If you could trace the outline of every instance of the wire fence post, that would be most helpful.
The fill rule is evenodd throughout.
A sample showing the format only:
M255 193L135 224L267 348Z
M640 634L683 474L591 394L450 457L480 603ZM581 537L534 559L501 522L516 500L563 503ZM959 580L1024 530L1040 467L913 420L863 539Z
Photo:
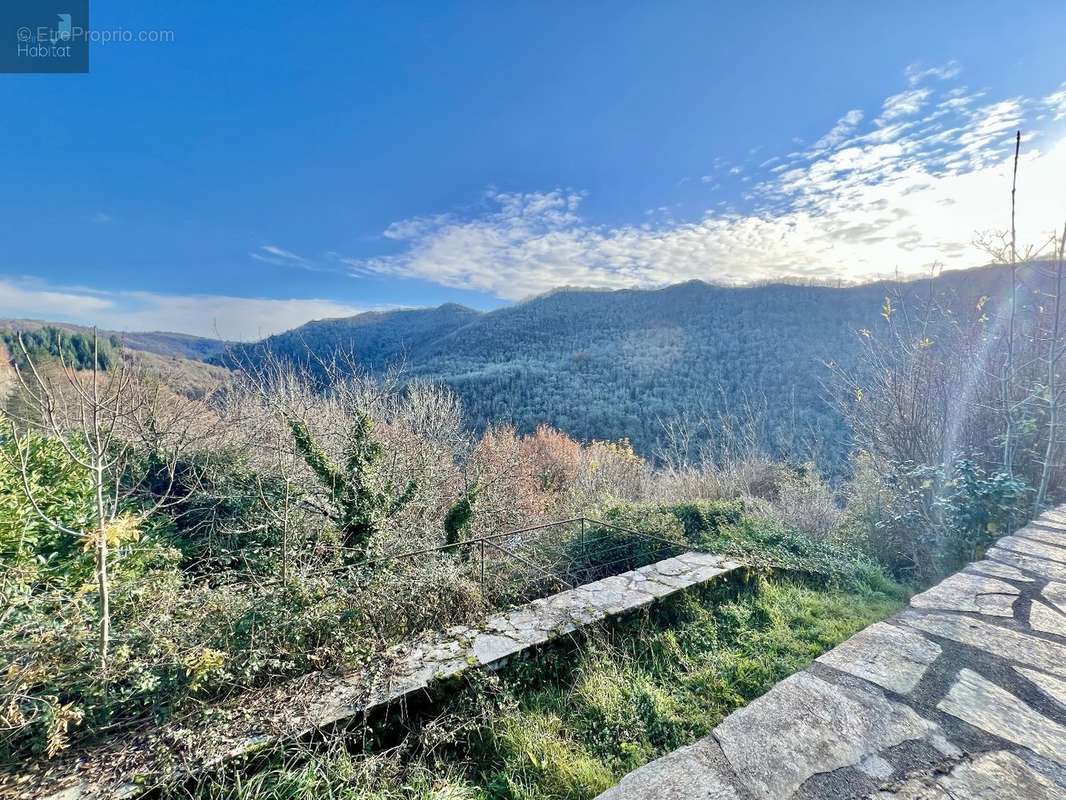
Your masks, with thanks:
M485 542L483 538L480 542L480 582L482 598L484 600L485 592Z

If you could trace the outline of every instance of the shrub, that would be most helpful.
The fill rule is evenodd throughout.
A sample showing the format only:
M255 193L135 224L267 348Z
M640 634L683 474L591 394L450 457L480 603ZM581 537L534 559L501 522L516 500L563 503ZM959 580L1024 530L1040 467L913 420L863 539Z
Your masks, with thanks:
M662 510L672 515L682 524L685 536L691 542L698 542L704 535L716 533L725 527L738 524L744 515L745 505L742 500L729 500L685 502L660 506Z
M366 411L356 410L344 434L343 463L335 461L315 438L303 420L291 415L288 422L298 452L319 481L331 506L329 516L341 531L345 546L365 552L371 540L380 530L387 519L393 516L411 501L417 488L417 481L412 478L400 492L383 473L382 466L387 454L385 448L374 436L374 421Z
M443 522L446 544L456 546L465 538L474 515L474 511L480 487L476 485L466 492L453 504L449 508Z
M17 603L42 587L79 586L92 574L92 557L85 553L83 541L46 523L34 509L26 495L16 442L6 437L0 445L0 555L4 568L2 591L6 604ZM75 462L59 442L36 434L26 434L24 442L24 453L27 465L26 483L42 512L75 530L86 529L92 524L93 486L90 473Z
M167 497L161 512L172 524L171 542L182 554L182 568L196 575L220 576L235 568L260 574L274 572L280 534L262 503L278 504L284 495L284 482L276 476L264 475L253 468L245 451L236 447L201 448L182 455L176 460L172 481L167 468L152 453L131 466L131 473L144 474L140 489L151 503Z
M1022 479L997 471L990 472L971 459L958 459L949 467L921 465L908 461L890 463L879 467L867 461L860 464L847 514L847 527L850 537L897 576L927 582L948 573L967 560L973 559L994 539L1024 522L1028 517L1030 489Z
M776 493L767 504L769 513L785 526L802 532L814 538L828 538L838 530L843 513L831 488L811 463L794 467L782 473Z

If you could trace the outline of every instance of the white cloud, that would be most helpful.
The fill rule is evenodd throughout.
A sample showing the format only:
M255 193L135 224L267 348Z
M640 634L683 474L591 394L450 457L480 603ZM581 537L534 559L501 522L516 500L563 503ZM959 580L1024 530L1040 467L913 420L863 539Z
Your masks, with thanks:
M353 315L367 309L323 299L298 299L249 298L218 295L171 295L149 292L102 292L80 287L56 287L32 281L0 278L0 317L21 317L94 325L113 330L172 331L233 340L252 340L295 327L312 319Z
M1059 91L1039 99L1013 98L990 101L962 87L945 88L937 94L928 88L909 89L884 100L881 116L863 128L860 109L844 114L810 151L787 154L779 164L768 160L750 172L755 177L743 212L726 205L694 219L614 226L596 225L581 216L582 193L562 189L540 194L486 194L482 211L472 215L445 214L396 222L384 234L404 247L396 256L346 261L354 269L363 272L427 279L446 286L482 290L504 298L517 299L566 284L613 288L659 285L694 278L722 282L747 282L786 276L861 279L894 273L921 273L935 262L954 269L984 263L988 257L973 244L976 232L1002 229L1009 224L1010 164L1013 132L1021 126L1028 132L1019 179L1019 234L1023 241L1041 244L1066 214L1060 179L1066 172L1066 142L1061 129L1035 130L1032 116L1066 104ZM958 67L919 71L922 79L950 79Z
M0 317L27 317L65 320L71 317L86 318L96 314L106 313L111 307L111 302L105 297L86 289L73 290L55 289L35 282L23 281L17 283L0 280Z
M342 263L338 263L339 259L338 254L332 251L324 254L319 258L309 258L274 244L263 245L248 253L249 257L257 261L279 267L299 269L311 272L330 273L348 273L348 268Z
M905 76L909 85L914 86L924 82L931 78L937 80L947 80L956 77L961 71L960 65L953 60L946 64L929 68L924 68L918 63L910 64L905 71Z
M268 244L261 246L256 250L249 253L250 258L279 266L294 266L310 268L311 264L309 260L277 245Z
M885 99L879 121L883 123L892 121L901 117L911 116L919 112L924 106L926 101L932 94L932 90L925 88L911 89L891 96Z
M1053 121L1058 121L1066 118L1066 82L1064 82L1057 91L1045 97L1043 102L1046 107L1054 114Z
M832 129L819 139L814 146L815 151L838 145L851 135L864 116L863 111L859 109L849 111L839 119Z

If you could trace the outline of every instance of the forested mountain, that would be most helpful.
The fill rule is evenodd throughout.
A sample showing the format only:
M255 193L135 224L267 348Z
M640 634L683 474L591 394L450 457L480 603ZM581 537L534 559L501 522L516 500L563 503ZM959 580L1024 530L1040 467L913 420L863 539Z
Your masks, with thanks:
M218 365L257 363L266 350L316 369L336 351L352 355L358 367L375 374L398 367L406 378L445 382L461 396L472 427L481 428L491 423L511 423L526 433L545 421L583 440L629 438L640 452L651 455L662 436L664 422L683 416L729 415L759 419L759 442L777 455L814 456L829 473L843 470L849 445L847 432L824 387L830 361L848 368L860 365L859 329L879 330L886 296L925 300L932 292L946 304L972 307L978 297L989 296L991 312L1007 293L1007 269L986 267L942 274L937 280L838 287L777 284L747 287L723 287L695 281L654 290L563 289L487 313L451 303L435 308L363 313L353 317L316 321L252 344L230 345L220 341L171 333L99 333L107 343L172 358L194 358ZM89 330L80 326L19 320L0 322L0 328L39 331L44 324L82 335Z
M15 364L25 369L29 360L35 363L55 359L75 369L92 369L94 362L100 369L107 370L112 363L117 342L106 336L93 337L84 333L67 331L51 326L18 331L0 329L0 343L6 356Z
M368 312L351 317L314 321L289 331L269 337L261 342L232 348L227 355L211 359L217 363L230 363L256 357L265 349L306 363L338 351L354 354L359 366L374 373L403 364L445 337L479 319L484 313L456 304L450 303L428 309L408 309L385 312Z
M433 309L377 313L311 323L256 344L237 347L232 356L254 360L266 349L306 363L309 350L319 357L337 349L352 352L359 364L374 373L401 362L406 376L444 382L459 393L474 426L508 421L524 432L546 421L582 439L630 439L640 451L652 452L666 420L705 409L744 416L750 407L761 417L763 444L780 453L800 452L813 445L813 453L831 472L843 465L848 444L841 418L826 398L827 361L852 367L860 354L857 331L880 327L885 296L902 290L904 297L929 294L928 280L899 286L885 282L844 288L779 284L730 289L694 281L657 290L561 290L485 314L452 304ZM1005 288L1003 269L986 268L943 274L934 290L949 303L967 303L984 293L994 296Z
M99 329L98 334L99 340L115 345L163 356L205 360L222 353L229 345L224 341L175 332L121 332ZM91 337L91 327L62 322L53 322L31 319L1 319L0 331L31 333L48 329L64 333L70 338Z

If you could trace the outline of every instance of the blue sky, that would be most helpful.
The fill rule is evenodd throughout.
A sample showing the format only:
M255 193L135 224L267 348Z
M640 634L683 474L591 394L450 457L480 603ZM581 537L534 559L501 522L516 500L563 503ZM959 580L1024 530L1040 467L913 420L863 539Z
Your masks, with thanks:
M0 75L0 100L7 111L0 132L0 314L98 323L107 327L176 330L248 340L316 318L375 308L459 302L486 309L560 285L653 286L688 279L735 282L787 276L858 278L988 261L973 238L1008 222L1006 162L1014 129L1026 132L1019 211L1024 239L1038 246L1066 214L1066 60L1061 56L1066 3L1001 3L533 3L139 3L94 1L92 28L173 31L173 42L95 44L89 75Z

